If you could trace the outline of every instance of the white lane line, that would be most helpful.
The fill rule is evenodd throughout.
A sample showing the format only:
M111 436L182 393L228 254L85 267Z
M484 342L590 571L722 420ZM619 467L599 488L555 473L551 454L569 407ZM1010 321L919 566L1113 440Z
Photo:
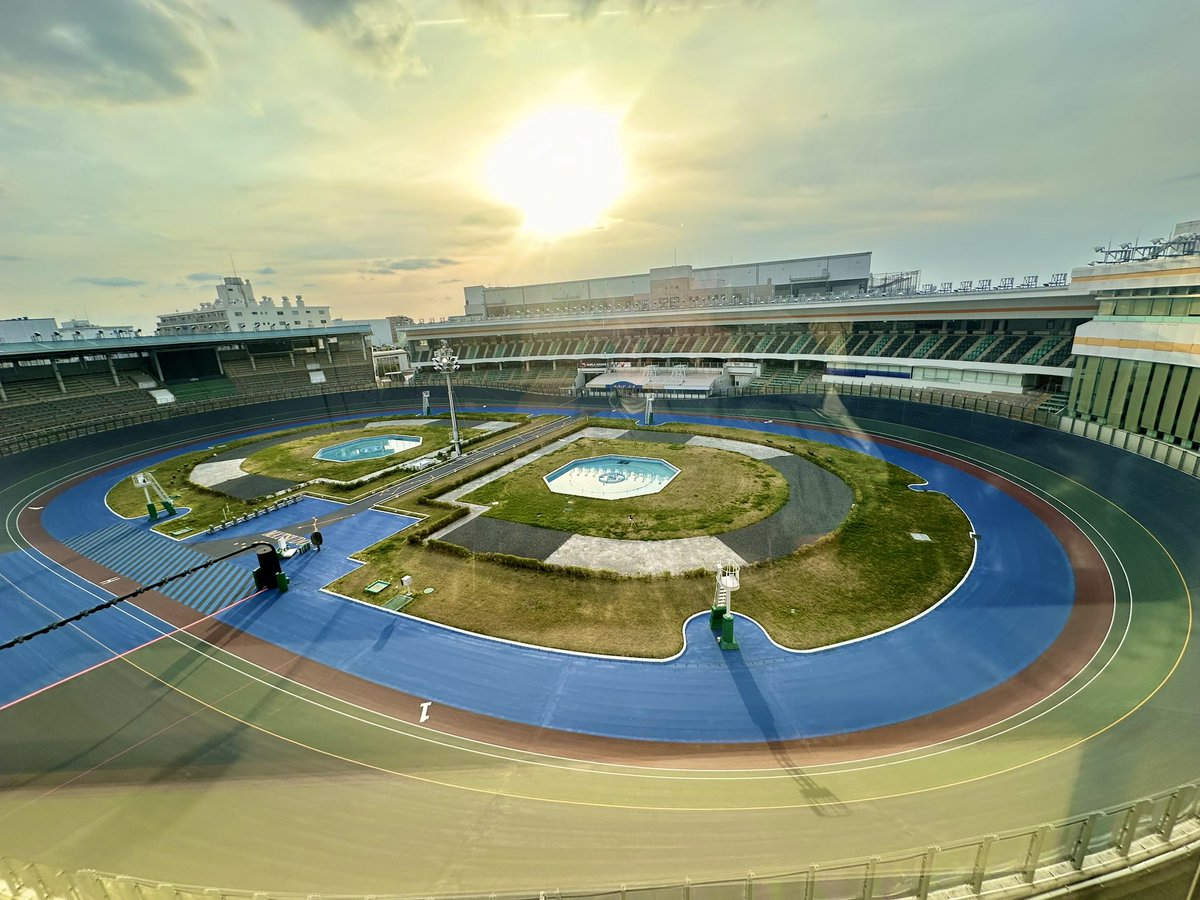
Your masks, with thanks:
M390 731L403 735L426 741L431 743L480 755L494 757L509 760L513 759L511 755L491 753L443 741L406 731L399 730L376 722L372 722L355 715L328 707L322 704L271 685L266 682L223 661L210 654L200 652L188 647L176 636L170 636L171 640L215 662L254 680L262 682L266 686L271 687L299 700L327 710L341 716ZM1062 501L1058 501L1047 492L1029 482L1025 479L1008 472L998 467L987 464L978 458L963 454L955 454L943 448L916 440L898 438L892 435L883 434L882 436L909 443L915 446L923 446L951 456L958 456L981 465L985 469L995 471L999 474L1009 475L1014 479L1030 486L1037 492L1071 510L1078 519L1087 525L1090 530L1094 531L1109 548L1116 557L1124 575L1127 587L1127 592L1130 596L1129 605L1130 614L1132 611L1132 591L1129 582L1128 574L1111 544L1103 534L1088 520L1077 512L1074 508ZM1100 670L1085 684L1078 688L1054 706L1038 714L1035 719L1047 714L1074 697L1098 678L1116 656L1120 650L1129 632L1131 618L1126 624L1126 628L1118 645L1113 654ZM692 773L696 770L659 768L653 767L635 767L650 770L645 773L639 772L620 772L592 769L585 770L595 774L614 774L629 777L643 777L650 778L663 777L661 773L682 771L688 773ZM673 776L679 780L758 780L765 777L776 778L791 777L788 773L771 775L758 775L730 777L716 776L705 777L698 775L691 774L683 776ZM542 755L552 759L558 759L577 764L564 766L545 763L537 760L521 759L516 761L550 768L563 769L575 771L580 771L579 762L589 763L586 761L574 760L570 758ZM290 682L311 692L365 712L369 711L364 708L350 703L334 696L319 691L276 673L271 673L277 679ZM889 765L895 765L907 762L914 762L929 756L938 755L957 748L952 747L921 756L904 759L872 766L867 766L848 769L837 769L836 772L851 772L866 768L877 768ZM514 748L509 748L485 742L473 741L469 738L458 738L462 740L467 741L487 747L494 747L498 749L507 750L510 754L514 752L521 753L528 753L532 751L521 751ZM959 740L963 737L975 734L1024 714L1024 710L999 723L993 723L978 732L973 732L939 743L946 743ZM1115 508L1136 523L1137 521L1120 507L1111 501L1085 487L1088 491ZM994 735L989 735L971 743L977 743L997 737L1020 726L1021 722L1006 730ZM1057 477L1062 478L1073 483L1078 484L1075 480L1047 468L1034 463L1037 467L1049 472ZM234 656L239 661L265 672L270 671L248 660ZM221 653L228 653L194 636L188 635L193 639ZM885 754L878 757L868 757L861 761L865 762L877 759L885 759L898 754ZM725 771L736 772L759 771L757 770L733 770L724 770ZM392 717L384 716L384 717L398 722L402 721ZM795 426L801 428L805 427L801 422ZM603 763L592 763L592 765L610 765ZM1069 683L1058 690L1065 690ZM1041 702L1055 695L1051 694L1048 698L1043 698ZM1110 635L1112 627L1115 623L1110 623ZM929 747L936 747L940 744L933 744ZM1108 566L1107 559L1105 561L1106 569ZM963 443L975 443L969 441Z

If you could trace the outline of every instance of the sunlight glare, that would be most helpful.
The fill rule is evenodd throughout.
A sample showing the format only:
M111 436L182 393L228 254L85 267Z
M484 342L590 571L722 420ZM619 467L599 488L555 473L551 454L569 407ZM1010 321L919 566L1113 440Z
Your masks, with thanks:
M620 197L625 185L625 167L619 135L619 115L588 106L556 106L541 110L515 126L494 149L487 163L486 183L495 197L523 213L525 230L542 237L553 237L597 226L604 212Z

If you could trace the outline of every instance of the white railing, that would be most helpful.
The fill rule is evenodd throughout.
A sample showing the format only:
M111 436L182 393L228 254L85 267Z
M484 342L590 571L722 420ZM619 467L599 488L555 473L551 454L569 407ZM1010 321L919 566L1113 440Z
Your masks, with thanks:
M1152 796L1066 820L895 853L825 863L798 859L794 869L771 874L745 872L714 880L689 880L639 885L615 883L590 889L563 891L548 885L522 891L438 895L373 892L374 899L440 896L443 900L679 900L748 900L781 897L811 900L836 897L869 900L950 900L954 898L1012 898L1033 897L1088 882L1117 884L1114 896L1133 897L1128 881L1156 866L1200 855L1200 823L1196 784L1189 784ZM81 897L98 900L188 900L200 896L217 900L348 900L361 895L259 892L179 884L88 870L75 871L0 857L0 897L24 898Z

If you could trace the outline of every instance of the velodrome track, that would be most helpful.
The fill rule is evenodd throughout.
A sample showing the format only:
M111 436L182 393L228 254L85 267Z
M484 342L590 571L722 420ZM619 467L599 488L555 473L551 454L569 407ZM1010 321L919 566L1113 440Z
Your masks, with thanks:
M300 664L292 653L260 658L276 675L186 635L169 638L0 711L0 853L72 868L89 867L184 883L320 892L411 892L595 887L795 870L815 861L861 856L1039 823L1123 802L1194 777L1196 663L1189 596L1200 573L1200 548L1187 517L1200 506L1200 484L1146 459L1044 429L963 412L859 398L822 409L806 408L794 398L659 407L659 413L727 415L844 428L947 452L1047 498L1094 543L1116 587L1113 625L1083 672L1031 709L935 746L864 746L845 738L817 752L763 731L773 765L690 770L683 753L673 766L587 761L557 752L551 733L530 732L518 751L429 732L368 697L346 696L346 684L298 684ZM130 454L204 435L293 417L340 415L378 407L381 398L362 394L323 408L298 403L268 411L242 410L243 418L171 423L172 434L101 435L3 461L0 488L6 515L6 553L20 549L13 523L30 499L62 478ZM140 614L103 625L102 639L122 651L155 632ZM28 608L5 599L4 635L19 632ZM29 678L28 665L16 669L0 656L0 685ZM948 683L971 668L972 660L950 658L941 672ZM463 391L465 402L512 402L496 393ZM256 616L253 599L235 611L249 631ZM38 662L73 669L67 652ZM7 565L36 564L9 553Z

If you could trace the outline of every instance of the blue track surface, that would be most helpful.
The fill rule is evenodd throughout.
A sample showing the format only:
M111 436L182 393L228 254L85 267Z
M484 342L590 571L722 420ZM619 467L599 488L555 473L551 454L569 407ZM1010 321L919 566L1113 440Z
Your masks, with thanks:
M0 707L138 646L168 630L167 625L148 613L125 603L122 607L108 609L37 639L16 646L0 656ZM0 555L0 595L3 599L3 617L0 621L0 640L8 640L110 599L111 595L34 554L10 553Z
M753 427L846 446L877 455L918 474L932 489L946 492L963 508L982 537L972 575L945 603L909 625L864 641L807 654L788 653L774 646L750 621L739 621L740 653L719 652L703 616L688 621L686 652L668 663L607 659L526 648L467 634L323 594L320 587L352 566L345 556L407 525L403 518L372 511L325 528L326 550L287 562L293 589L284 595L269 594L221 614L221 618L259 637L364 678L434 701L505 719L558 729L623 738L693 742L745 742L829 735L895 723L958 703L1014 676L1043 652L1060 632L1072 606L1074 582L1065 553L1039 519L1003 492L935 459L861 439L788 426L757 424ZM72 488L46 508L46 527L58 535L68 522L76 533L101 527L94 509L113 479L108 476ZM258 519L253 530L273 527Z
M66 544L83 555L141 584L152 584L164 578L209 561L211 557L150 530L144 522L119 522L64 540ZM225 560L161 588L160 592L204 614L213 612L229 603L247 596L254 591L253 580L245 569Z

